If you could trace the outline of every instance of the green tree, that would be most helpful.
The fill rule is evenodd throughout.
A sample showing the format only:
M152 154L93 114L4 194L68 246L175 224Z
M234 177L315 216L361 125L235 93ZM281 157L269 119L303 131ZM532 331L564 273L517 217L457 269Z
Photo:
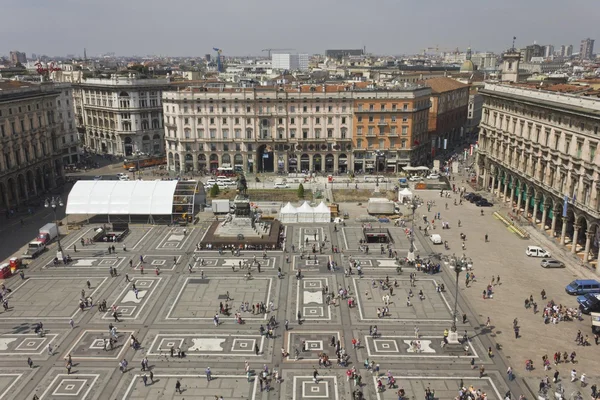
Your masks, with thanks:
M304 188L302 184L299 184L299 186L297 190L297 194L299 199L304 199L305 193Z
M220 190L217 184L214 184L210 191L210 196L213 198L219 195L220 191Z

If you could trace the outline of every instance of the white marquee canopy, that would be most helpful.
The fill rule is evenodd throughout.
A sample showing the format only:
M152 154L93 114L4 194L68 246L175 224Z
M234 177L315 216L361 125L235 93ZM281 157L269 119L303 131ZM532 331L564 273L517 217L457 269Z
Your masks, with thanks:
M69 194L66 207L66 215L82 214L93 215L171 215L173 211L173 198L178 181L104 181L100 180L88 181L82 181L77 181Z

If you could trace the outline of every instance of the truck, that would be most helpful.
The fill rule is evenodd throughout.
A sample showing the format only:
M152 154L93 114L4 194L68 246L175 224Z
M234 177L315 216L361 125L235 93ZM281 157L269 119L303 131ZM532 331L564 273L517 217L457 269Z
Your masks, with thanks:
M37 240L28 243L28 246L25 252L23 253L22 258L27 259L34 259L40 255L45 251L46 247L45 243L41 241Z
M56 224L54 223L49 223L40 228L39 231L37 239L37 240L42 242L46 245L53 240L58 236L58 228Z
M226 214L230 212L230 204L229 200L225 199L217 199L212 201L212 210L214 214Z
M367 208L367 212L372 215L390 215L395 214L395 204L393 201L383 198L370 198L368 202Z

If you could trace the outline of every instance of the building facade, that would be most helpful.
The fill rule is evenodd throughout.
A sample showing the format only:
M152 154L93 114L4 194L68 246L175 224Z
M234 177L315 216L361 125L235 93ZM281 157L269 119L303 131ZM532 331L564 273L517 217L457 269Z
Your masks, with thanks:
M381 172L389 170L387 160L393 160L394 171L401 154L403 162L408 163L420 146L413 141L425 135L430 88L407 88L392 90L359 88L355 85L307 85L249 88L191 88L177 92L164 92L163 99L167 159L169 169L177 173L191 171L214 172L219 168L230 168L252 172L295 172L306 171L336 173L346 173L355 170L375 170L375 165L366 160L374 159L376 151L384 155ZM360 121L360 140L354 140L355 125Z
M108 154L128 157L135 154L164 155L164 133L162 109L162 91L169 89L169 81L165 79L137 79L132 73L127 76L113 75L110 79L90 78L74 84L75 89L76 113L78 129L83 137L83 142L87 150L101 154Z
M467 134L475 133L479 126L481 120L483 109L483 96L479 94L477 88L471 88L469 94L469 98L467 120L466 130Z
M581 60L592 60L593 57L594 39L587 38L581 41L580 49L580 53L579 55Z
M0 82L0 208L4 213L24 204L62 183L64 178L62 154L60 139L64 134L63 125L59 120L60 113L57 107L58 101L64 91L51 85L28 84L17 82Z
M428 127L429 135L428 140L431 144L431 153L432 157L445 150L451 149L462 141L464 136L464 130L467 124L469 97L469 86L456 80L444 77L427 80L425 84L431 88L431 109L428 115Z
M487 84L480 92L484 97L483 117L480 127L478 156L479 180L483 187L508 202L535 226L568 247L572 253L595 265L598 254L600 211L600 157L597 150L600 143L600 99L498 84Z
M13 65L15 65L18 63L25 65L27 62L27 58L25 53L24 52L16 51L11 51L10 54L10 60Z
M296 71L298 70L303 71L308 71L309 59L308 54L298 54L278 53L274 53L270 56L272 57L271 63L272 68L281 70Z
M427 133L430 103L431 89L425 86L411 85L406 84L393 89L373 88L360 89L353 92L353 169L357 172L375 173L394 172L399 171L401 167L409 165L419 165L424 162L428 154L428 140Z
M60 130L59 145L61 148L63 165L78 164L81 152L82 152L79 134L76 127L77 123L75 117L74 90L71 84L63 83L54 83L53 86L60 93L56 101L58 123L62 125L62 129Z

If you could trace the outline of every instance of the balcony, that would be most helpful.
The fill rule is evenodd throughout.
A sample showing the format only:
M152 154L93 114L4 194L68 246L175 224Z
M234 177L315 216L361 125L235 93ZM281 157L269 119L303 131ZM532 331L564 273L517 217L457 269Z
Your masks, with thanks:
M377 125L380 126L386 126L389 124L385 121L381 121L381 120L377 122Z
M377 136L376 133L372 132L374 133L368 133L364 136L369 137L375 137Z

